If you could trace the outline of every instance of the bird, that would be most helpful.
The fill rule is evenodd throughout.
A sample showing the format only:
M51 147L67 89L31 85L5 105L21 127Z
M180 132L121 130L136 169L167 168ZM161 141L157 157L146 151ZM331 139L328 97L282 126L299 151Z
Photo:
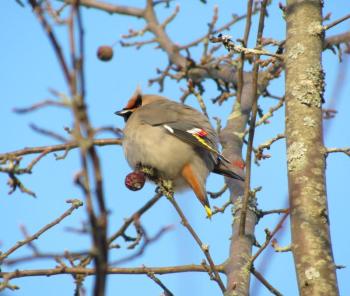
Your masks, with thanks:
M229 168L230 163L218 150L218 137L216 131L211 125L207 117L199 111L189 106L171 100L165 97L154 94L143 94L141 90L137 89L123 109L114 113L120 116L125 120L124 135L122 145L126 159L130 166L136 170L141 167L148 167L156 170L161 179L172 181L173 187L176 192L186 189L191 188L200 202L204 206L207 216L211 217L212 213L206 191L206 180L210 172L216 173L224 176L244 181L242 177Z

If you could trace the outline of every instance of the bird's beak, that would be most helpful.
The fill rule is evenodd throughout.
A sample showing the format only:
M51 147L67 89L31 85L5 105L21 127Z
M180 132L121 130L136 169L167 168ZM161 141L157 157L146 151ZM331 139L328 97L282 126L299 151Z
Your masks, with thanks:
M123 117L124 121L127 122L127 121L132 114L134 110L135 109L131 109L125 108L119 111L115 111L117 112L113 113L119 116Z
M122 110L114 112L114 114L120 116L124 117L130 114L132 112L128 109L122 109Z

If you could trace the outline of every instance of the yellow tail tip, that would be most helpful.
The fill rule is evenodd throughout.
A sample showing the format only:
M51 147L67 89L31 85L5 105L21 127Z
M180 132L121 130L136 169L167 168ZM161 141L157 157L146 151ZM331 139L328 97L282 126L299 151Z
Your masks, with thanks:
M205 206L205 210L207 214L207 216L210 220L212 216L212 212L209 206Z

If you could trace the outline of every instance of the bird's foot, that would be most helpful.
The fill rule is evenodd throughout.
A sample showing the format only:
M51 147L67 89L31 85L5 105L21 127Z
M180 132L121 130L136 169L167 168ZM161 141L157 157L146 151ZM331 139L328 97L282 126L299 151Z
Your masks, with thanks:
M156 191L161 193L168 198L173 198L174 195L173 184L172 180L167 180L160 177L158 171L154 168L147 166L141 165L141 164L137 166L137 170L145 174L147 177L158 185Z
M136 169L137 170L145 174L149 179L154 180L158 178L158 174L156 169L152 168L153 167L139 165Z
M160 186L163 193L167 198L172 198L174 197L173 182L170 180L166 180L160 179Z
M156 183L158 186L156 190L158 192L160 192L169 199L171 199L174 197L173 182L170 180L166 180L159 178L156 182Z

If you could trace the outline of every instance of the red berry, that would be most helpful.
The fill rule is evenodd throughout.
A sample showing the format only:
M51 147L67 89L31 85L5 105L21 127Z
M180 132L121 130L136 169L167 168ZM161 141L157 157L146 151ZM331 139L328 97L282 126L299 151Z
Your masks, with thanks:
M106 45L104 46L100 46L97 51L97 55L100 60L103 61L110 61L113 57L113 48L110 46L106 46Z
M144 185L146 180L145 175L144 173L137 171L130 173L125 177L125 185L128 189L133 191L137 191L143 188Z

